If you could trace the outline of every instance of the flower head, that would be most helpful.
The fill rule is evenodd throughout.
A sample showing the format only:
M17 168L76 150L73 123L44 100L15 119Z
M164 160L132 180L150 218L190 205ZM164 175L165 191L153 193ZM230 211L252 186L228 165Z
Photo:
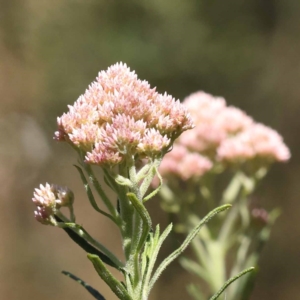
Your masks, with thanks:
M243 130L252 124L253 120L238 108L226 106L226 102L224 98L220 97L216 97L201 91L192 94L186 98L183 103L189 110L196 126L193 130L183 133L180 137L180 143L191 150L205 154L216 151L215 150L225 138L229 135L235 134Z
M219 147L217 152L219 160L223 161L232 162L242 162L253 159L258 158L263 159L267 162L278 161L287 161L290 157L290 151L284 143L282 137L274 130L262 124L257 123L251 126L242 132L235 136L227 139Z
M56 221L54 217L59 208L65 206L69 207L73 205L74 197L73 192L69 188L56 185L51 185L46 183L44 187L41 183L40 187L35 189L34 194L32 200L35 205L36 205L36 209L34 213L36 220L43 224L50 225L56 225Z
M216 97L201 91L192 94L185 99L183 103L188 109L192 117L195 124L195 128L185 132L175 141L172 151L165 156L159 169L161 175L167 179L173 176L177 177L183 180L203 175L213 167L213 163L217 164L220 162L240 163L251 162L256 158L254 167L259 167L263 164L278 161L287 161L290 157L290 153L288 148L283 142L282 138L277 132L266 126L254 122L252 118L238 108L226 105L225 99L221 97Z
M174 176L179 178L184 181L191 179L197 179L202 176L208 171L212 168L212 162L207 158L197 153L193 153L189 152L186 148L180 145L175 144L173 148L170 152L166 154L160 166L159 171L161 175L167 179Z
M145 81L139 80L136 74L129 69L126 64L118 63L99 73L96 81L91 84L83 95L77 100L73 106L69 106L69 111L58 118L58 130L55 134L55 140L66 141L79 148L86 153L86 162L92 164L113 166L125 160L126 156L153 157L170 147L173 140L184 131L193 127L193 123L186 108L177 100L166 94L160 94Z

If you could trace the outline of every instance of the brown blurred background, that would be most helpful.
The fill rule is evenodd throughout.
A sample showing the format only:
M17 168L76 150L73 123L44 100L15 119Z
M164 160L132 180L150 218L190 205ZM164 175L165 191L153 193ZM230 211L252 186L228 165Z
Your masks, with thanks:
M225 96L229 104L240 107L257 120L277 129L284 137L292 152L292 160L287 164L274 166L256 195L267 210L279 205L283 213L276 223L270 240L261 257L261 269L252 299L280 300L298 299L300 292L300 264L299 193L300 157L298 153L300 122L300 0L232 0L222 1L186 0L132 0L128 1L80 0L0 0L0 164L0 237L0 299L14 300L57 299L93 299L83 288L70 279L60 274L60 270L67 270L81 277L102 292L108 300L115 298L97 276L85 253L69 240L63 231L47 226L42 226L33 219L32 189L45 182L67 185L75 191L77 220L92 232L105 244L121 253L117 232L110 223L100 219L87 203L79 177L72 164L76 162L76 156L67 145L55 143L52 139L56 126L56 117L66 111L67 104L72 104L94 79L99 71L118 61L126 62L142 79L146 79L161 92L167 91L175 97L182 99L191 92L201 89L213 94ZM191 280L175 262L163 275L150 299L186 299L184 283ZM167 223L156 202L152 201L149 208L155 215L155 222ZM164 247L164 254L171 250Z

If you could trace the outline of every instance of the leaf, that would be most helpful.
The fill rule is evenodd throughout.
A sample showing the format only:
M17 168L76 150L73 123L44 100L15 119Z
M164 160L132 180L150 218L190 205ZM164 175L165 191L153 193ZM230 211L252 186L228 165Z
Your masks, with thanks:
M160 231L160 229L158 225L157 225L155 234L153 240L153 248L151 252L150 257L148 269L144 276L145 277L144 284L143 286L142 284L142 288L148 288L153 269L158 255L160 249L163 243L171 231L173 226L171 222L159 237ZM151 288L149 288L146 292L148 296L149 295Z
M93 296L94 296L95 299L100 300L105 300L105 298L96 290L88 284L81 279L71 273L67 271L62 271L63 274L78 282L81 285Z
M137 252L138 254L144 245L147 238L149 232L150 232L152 225L151 219L149 214L146 209L144 205L139 201L134 193L127 193L126 195L131 202L132 204L143 221L143 225L141 239L140 237L139 243L137 246Z
M74 242L78 245L84 250L89 253L94 254L100 257L104 263L119 270L121 269L108 257L108 256L101 252L90 244L83 238L71 229L69 228L62 228ZM59 217L55 215L55 219L59 222L63 222L63 220L59 218Z
M193 284L189 284L187 287L187 290L190 295L196 300L204 300L205 298L202 293L199 287Z
M151 178L151 180L149 184L144 187L142 185L141 188L142 190L142 186L143 187L145 191L144 193L145 193L151 183L152 179L156 174L159 179L159 186L153 191L145 197L143 198L143 202L145 202L154 197L160 190L162 186L163 182L162 178L160 174L157 169L158 168L152 168L153 172L154 175Z
M88 197L90 203L95 210L105 216L112 220L115 224L116 223L115 219L109 214L99 208L97 204L91 189L85 176L82 170L79 166L75 165L74 166L78 171L79 173Z
M182 267L191 273L192 273L203 279L208 280L209 280L207 272L199 263L185 257L181 257L183 258L180 258L180 263Z
M108 270L103 263L101 259L101 258L96 255L90 254L87 255L87 256L89 260L93 263L95 269L99 275L107 284L111 289L118 297L119 299L126 300L132 300L126 289L123 284L118 281Z
M192 230L183 242L181 246L168 256L160 265L157 269L152 278L149 285L149 293L153 286L154 284L157 280L161 274L169 264L173 261L183 252L198 233L203 225L204 225L212 218L217 214L231 207L230 203L219 207L213 210L201 220L199 224Z
M237 275L231 278L224 283L224 284L217 293L216 293L208 300L216 300L224 291L229 285L244 275L256 269L253 267L251 267L241 272Z
M105 205L109 211L113 219L118 226L119 216L114 206L106 194L101 185L98 181L94 174L94 173L90 165L88 164L84 164L84 168L89 177L90 182L91 182L95 189L98 194ZM79 168L82 174L84 174L83 173L80 168ZM86 180L84 176L83 176L85 180Z

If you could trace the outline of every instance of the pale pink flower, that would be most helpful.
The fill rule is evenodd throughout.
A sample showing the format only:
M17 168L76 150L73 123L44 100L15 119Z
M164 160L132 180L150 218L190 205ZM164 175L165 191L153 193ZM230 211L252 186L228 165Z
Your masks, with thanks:
M201 91L192 94L186 98L183 103L189 110L196 126L194 129L181 134L179 142L191 150L202 153L212 152L219 146L222 141L226 139L228 135L235 134L243 130L252 124L253 120L243 112L237 108L233 107L227 107L226 104L225 99L221 97L216 97Z
M59 208L64 206L68 207L72 206L74 200L74 196L72 191L66 187L62 187L57 185L51 185L46 183L44 187L41 183L39 188L34 189L34 194L32 200L35 205L36 205L36 209L34 213L36 220L44 224L49 225L56 225L56 222L54 216Z
M148 117L149 125L153 126L163 134L166 134L170 137L172 137L180 134L184 131L193 128L194 126L191 121L190 116L188 112L186 107L181 104L179 100L175 101L173 97L165 93L165 95L159 94L151 106L150 113Z
M215 118L226 106L226 100L222 97L216 97L202 91L199 91L192 94L185 98L183 102L188 109L192 116L196 125L203 123L201 122L205 122L211 123L211 120Z
M197 153L189 153L186 148L180 145L175 144L173 148L170 152L165 155L159 168L160 174L167 179L174 176L179 178L185 181L192 178L198 178L202 176L212 168L212 162L207 158Z
M173 176L185 180L194 177L200 177L212 168L212 161L216 163L219 161L244 162L257 158L263 159L267 162L278 161L284 161L290 158L290 152L283 142L281 136L275 131L263 125L255 123L252 118L236 107L227 106L223 97L215 97L204 92L196 92L185 98L183 103L189 110L196 126L191 130L184 132L175 143L171 152L167 154L163 160L159 169L162 176L167 179Z
M168 175L173 173L177 174L178 166L178 165L184 158L188 153L188 150L184 147L180 145L175 143L173 146L172 150L165 155L160 165L159 169L159 173L163 176Z
M178 173L182 180L187 180L191 178L198 178L202 176L211 169L213 165L211 161L205 157L200 155L197 153L190 153L184 157L183 161L180 162L178 166Z
M32 200L33 202L36 206L40 206L55 207L56 205L56 198L54 193L50 185L51 184L46 183L44 187L41 183L38 190L38 188L35 188L34 193Z
M56 225L56 222L54 217L54 213L51 207L39 206L37 206L35 211L34 212L34 216L37 221L45 225Z
M36 220L42 223L47 225L49 224L53 224L54 220L54 215L57 211L56 206L56 199L55 195L52 190L50 185L47 182L45 186L44 187L41 183L39 189L37 187L34 191L34 194L32 200L35 205L36 205L36 209L34 213Z
M109 150L107 148L104 144L100 143L96 143L92 152L87 152L85 159L86 163L88 163L100 165L112 165L110 166L116 165L122 162L124 158L123 157L120 153L115 151Z
M184 131L193 127L193 123L187 110L179 101L166 94L158 94L155 89L151 88L148 82L139 80L136 74L129 69L125 64L119 63L110 67L105 71L101 71L96 79L76 102L73 106L69 106L69 111L58 118L58 130L55 134L55 140L66 141L79 148L86 153L86 162L93 164L112 166L122 162L128 156L152 157L157 155L165 149L169 148L174 140Z
M98 125L93 123L89 123L87 124L83 124L78 128L75 127L72 131L68 136L69 141L75 145L75 146L80 148L85 151L91 151L96 141L98 141L100 135L99 133L100 129Z
M137 152L141 154L142 155L151 156L151 155L155 156L155 154L158 155L162 152L161 151L169 146L171 142L170 139L168 139L166 135L161 135L157 129L151 128L152 129L147 129L147 130L137 146Z
M188 148L189 150L205 154L209 153L210 151L214 151L218 146L226 137L225 131L219 129L221 128L215 124L212 119L211 124L207 123L199 124L193 129L189 131L183 133L180 137L178 142Z
M220 146L217 151L218 158L222 161L235 162L244 162L244 161L256 158L261 158L266 160L266 162L279 161L287 161L290 157L290 151L284 143L282 137L274 130L264 125L260 124L254 124L242 132L233 137L229 138L223 142Z
M230 135L235 134L244 130L251 126L254 123L252 118L250 117L244 112L238 108L231 106L229 106L224 109L216 119L217 126L223 131L226 133L226 136Z

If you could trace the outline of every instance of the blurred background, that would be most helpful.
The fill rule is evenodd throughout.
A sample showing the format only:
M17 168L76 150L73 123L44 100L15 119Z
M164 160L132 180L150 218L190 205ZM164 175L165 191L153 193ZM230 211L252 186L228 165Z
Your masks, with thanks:
M290 300L300 296L300 228L299 224L300 164L299 148L300 112L300 0L231 0L223 1L185 0L131 0L127 1L81 0L0 0L0 181L0 298L9 300L30 299L66 299L79 300L92 298L82 287L59 272L67 270L81 277L104 294L107 299L116 299L98 277L83 251L70 241L63 231L49 226L42 226L34 220L31 200L34 187L46 182L68 185L75 193L77 220L106 245L121 253L117 232L110 223L100 219L87 202L81 182L72 164L76 163L76 155L66 144L53 142L52 137L56 127L56 117L67 111L67 104L72 104L95 78L98 72L119 61L126 62L142 79L146 79L161 92L165 91L180 99L200 89L215 95L224 96L228 103L244 110L256 120L274 128L282 134L292 153L292 160L288 163L274 166L257 193L261 205L269 209L279 206L283 212L273 229L272 236L261 257L261 267L252 299ZM187 299L184 284L193 280L175 263L164 273L150 299ZM149 209L155 216L154 222L166 223L165 216L161 213L157 202L151 201ZM172 250L166 246L163 251L165 255Z

